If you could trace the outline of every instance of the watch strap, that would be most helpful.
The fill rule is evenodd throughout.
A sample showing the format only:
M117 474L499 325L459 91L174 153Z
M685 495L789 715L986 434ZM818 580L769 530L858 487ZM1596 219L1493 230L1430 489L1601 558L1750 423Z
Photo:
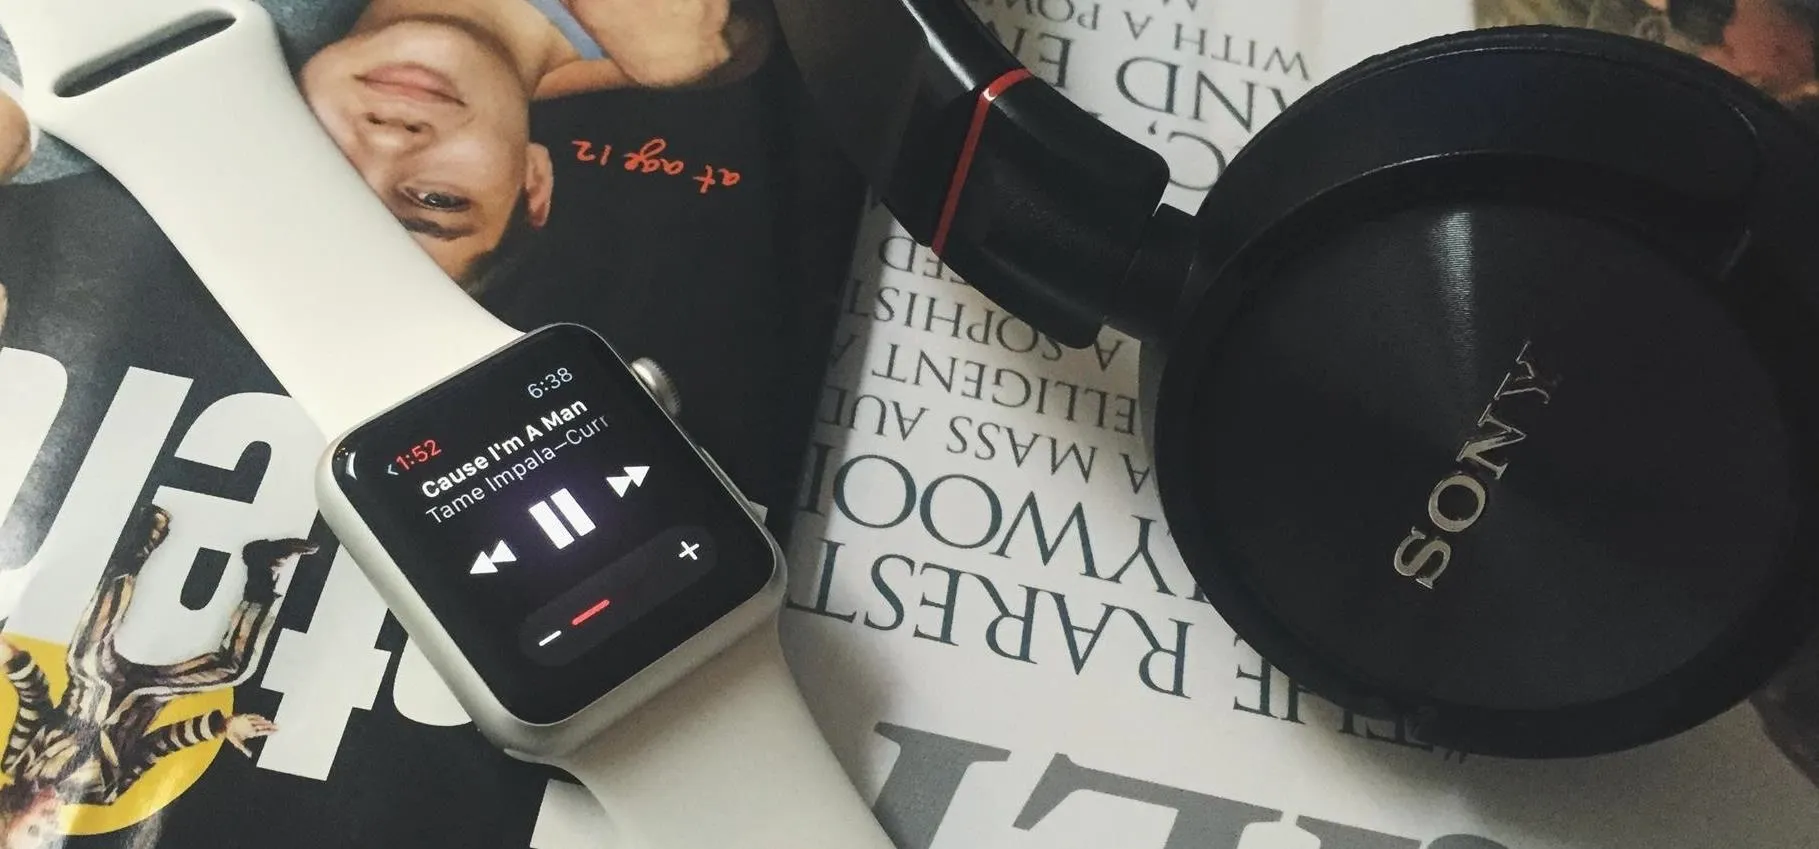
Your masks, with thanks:
M244 0L0 0L0 22L19 58L25 109L35 125L82 151L117 179L154 220L284 387L330 437L507 345L520 335L469 298L410 237L346 159L308 108L285 64L272 20L260 6ZM99 66L186 31L207 36L85 91L67 89Z
M589 789L630 844L653 849L712 847L719 849L803 849L808 846L847 849L892 849L892 845L826 741L805 703L782 653L776 618L772 618L626 716L581 749L552 761Z

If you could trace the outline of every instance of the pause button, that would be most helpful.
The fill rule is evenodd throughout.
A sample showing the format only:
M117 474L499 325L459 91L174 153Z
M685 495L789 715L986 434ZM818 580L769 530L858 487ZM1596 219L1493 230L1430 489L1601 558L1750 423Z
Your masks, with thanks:
M596 525L566 488L557 491L547 498L532 505L529 509L530 514L556 548L562 549L575 542L576 537L584 536L596 529Z

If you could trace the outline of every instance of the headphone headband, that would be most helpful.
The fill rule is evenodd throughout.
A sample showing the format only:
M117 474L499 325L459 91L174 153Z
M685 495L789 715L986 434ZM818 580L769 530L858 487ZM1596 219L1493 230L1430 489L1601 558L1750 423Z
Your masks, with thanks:
M984 294L1064 345L1084 348L1107 322L1142 338L1156 334L1173 308L1177 291L1143 288L1141 281L1181 280L1192 241L1188 215L1159 205L1169 174L1162 156L1106 126L1022 66L962 3L945 0L851 0L841 3L776 0L778 14L811 95L823 105L830 132L909 233ZM1180 273L1155 273L1175 263Z

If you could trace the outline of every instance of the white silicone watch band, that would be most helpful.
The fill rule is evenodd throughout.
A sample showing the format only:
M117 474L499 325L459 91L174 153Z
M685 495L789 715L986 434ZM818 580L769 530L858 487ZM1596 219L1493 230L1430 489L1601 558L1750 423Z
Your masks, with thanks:
M801 696L782 655L777 624L773 618L615 724L604 735L553 764L574 775L593 793L629 844L644 849L722 849L891 849L892 845L826 743Z
M289 75L269 15L247 0L0 0L0 22L19 58L25 107L34 124L78 148L112 174L150 214L286 389L331 437L515 340L519 335L466 296L415 243L360 178L310 112ZM228 29L89 92L66 97L56 94L59 82L135 46L211 16L234 18Z

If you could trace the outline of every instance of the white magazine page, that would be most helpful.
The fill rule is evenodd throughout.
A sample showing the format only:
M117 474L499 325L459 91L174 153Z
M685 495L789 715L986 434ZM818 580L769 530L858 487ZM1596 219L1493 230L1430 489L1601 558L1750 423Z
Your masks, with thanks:
M878 208L868 218L800 502L785 639L802 686L834 746L902 849L1087 849L1468 849L1806 847L1819 845L1819 792L1767 739L1747 705L1676 739L1619 755L1578 761L1522 762L1461 755L1422 745L1386 722L1351 717L1295 687L1242 643L1202 599L1168 538L1137 419L1137 343L1109 329L1090 350L1060 349L962 283ZM1403 43L1474 26L1470 2L1364 3L1269 0L975 0L970 4L1039 77L1169 159L1176 181L1165 200L1192 213L1220 166L1285 105L1354 62Z

